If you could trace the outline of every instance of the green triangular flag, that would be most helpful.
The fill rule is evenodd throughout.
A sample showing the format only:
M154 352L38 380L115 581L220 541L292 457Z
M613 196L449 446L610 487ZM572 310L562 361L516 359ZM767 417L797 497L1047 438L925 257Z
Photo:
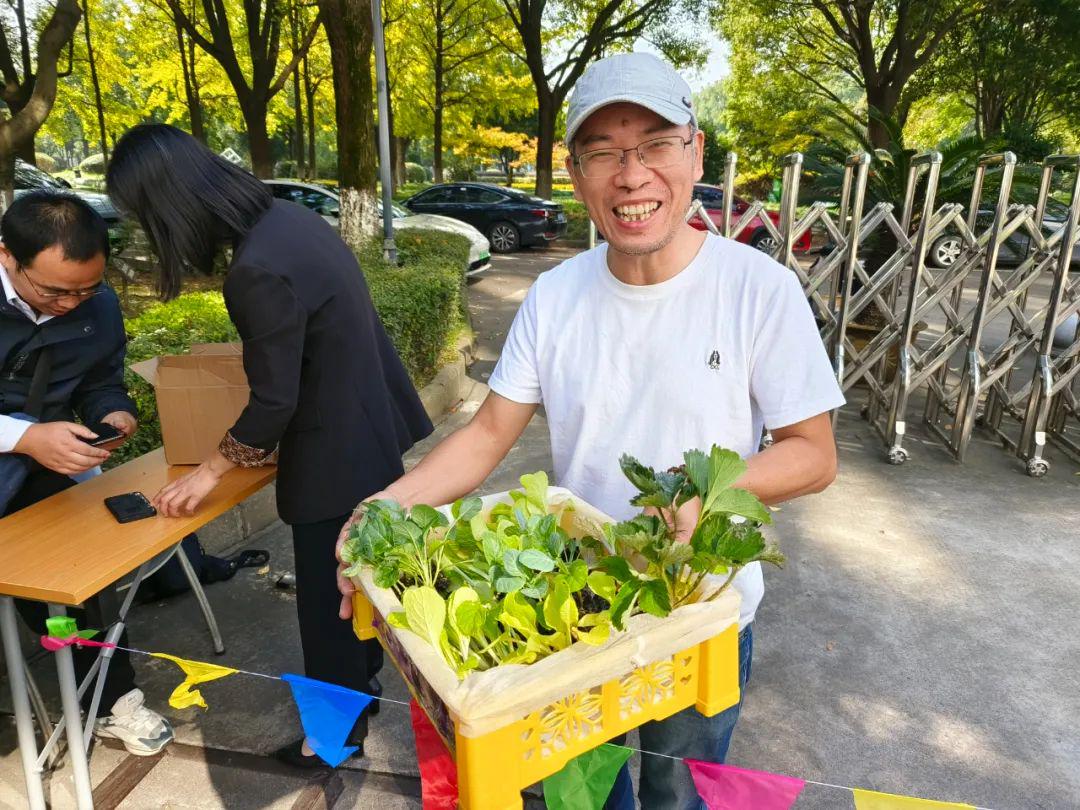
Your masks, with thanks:
M549 810L601 810L610 793L619 770L626 763L632 752L630 748L606 744L577 757L566 764L563 769L542 781L544 798Z
M54 616L46 619L47 632L50 637L61 638L65 639L76 635L82 638L89 639L98 634L97 630L78 630L77 624L74 618L66 616Z

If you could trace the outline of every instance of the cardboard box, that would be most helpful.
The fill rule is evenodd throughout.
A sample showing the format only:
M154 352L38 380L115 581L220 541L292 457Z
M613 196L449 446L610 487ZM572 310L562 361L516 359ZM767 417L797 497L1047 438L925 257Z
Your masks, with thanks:
M248 402L250 391L242 363L242 349L240 343L192 345L189 355L155 357L132 365L131 370L150 383L155 391L166 459L171 464L200 464L215 450L226 433L234 424Z

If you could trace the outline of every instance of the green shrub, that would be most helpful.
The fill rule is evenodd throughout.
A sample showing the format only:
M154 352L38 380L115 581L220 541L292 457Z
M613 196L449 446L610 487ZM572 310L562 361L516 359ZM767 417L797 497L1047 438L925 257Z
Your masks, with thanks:
M279 178L295 178L299 177L296 161L291 159L284 159L277 162L274 168L274 177Z
M419 164L410 162L405 162L405 179L407 183L425 183L428 179L428 173L425 167Z
M416 229L396 233L395 239L399 252L399 266L388 265L381 257L381 241L375 238L357 254L370 287L373 301L384 325L414 383L419 387L428 382L437 370L446 353L468 322L464 275L468 263L469 243L465 237L454 233Z
M96 153L88 156L78 164L81 172L85 173L101 175L105 174L105 161L104 156L100 153Z
M414 229L397 233L400 266L391 266L381 258L381 238L372 238L357 255L368 284L375 307L414 384L419 387L429 382L467 324L464 275L470 244L464 236L438 231ZM127 360L129 365L152 357L187 353L193 344L237 341L239 337L229 318L221 292L188 293L166 303L156 304L124 324L128 335ZM161 436L153 388L129 369L124 379L139 411L140 429L132 439L112 454L108 466L115 466L161 446Z
M563 238L566 240L583 242L588 239L589 217L585 205L581 202L572 199L559 201L563 208L567 218L567 229Z

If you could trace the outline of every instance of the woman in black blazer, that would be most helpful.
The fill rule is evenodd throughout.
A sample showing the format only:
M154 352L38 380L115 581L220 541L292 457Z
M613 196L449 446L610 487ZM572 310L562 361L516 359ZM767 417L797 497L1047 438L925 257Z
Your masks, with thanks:
M347 622L339 620L334 546L339 531L356 505L403 474L401 454L433 430L431 423L379 319L355 256L322 217L299 205L274 199L265 183L214 154L188 134L167 125L152 124L133 127L116 145L105 180L113 203L139 220L162 264L160 291L165 300L178 294L184 273L190 269L209 272L220 251L231 246L232 257L224 285L225 304L243 342L243 361L251 391L249 403L216 452L191 473L165 487L153 500L163 515L191 514L229 468L276 463L278 510L282 520L292 526L296 564L297 604L306 675L369 693L379 692L375 675L383 660L377 642L358 642ZM309 748L300 740L278 753L295 764L316 764Z

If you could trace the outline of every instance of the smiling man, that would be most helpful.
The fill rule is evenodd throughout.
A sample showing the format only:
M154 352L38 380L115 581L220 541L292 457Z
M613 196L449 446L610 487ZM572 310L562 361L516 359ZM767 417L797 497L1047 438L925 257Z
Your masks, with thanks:
M696 126L689 87L670 65L651 55L631 52L593 63L576 85L567 116L568 168L578 197L608 242L569 260L537 279L519 310L490 383L491 392L471 422L438 445L420 464L381 494L407 505L448 503L478 487L512 447L541 402L546 406L556 481L619 520L631 517L633 488L619 470L619 455L628 453L656 469L678 465L685 450L720 444L748 458L748 470L738 484L771 505L826 488L835 476L836 455L828 411L844 403L796 275L753 248L696 230L685 222L694 183L701 178L704 138ZM703 809L686 766L672 756L724 761L740 705L707 719L692 708L640 728L641 748L669 757L643 756L639 798L647 810ZM740 682L745 685L750 671L753 620L765 586L756 562L739 572L733 583L741 595ZM607 807L632 808L635 803L627 769L622 770ZM691 501L679 517L680 526L693 526L699 506ZM775 443L759 453L761 434L767 426ZM341 580L343 594L351 593L351 584Z

